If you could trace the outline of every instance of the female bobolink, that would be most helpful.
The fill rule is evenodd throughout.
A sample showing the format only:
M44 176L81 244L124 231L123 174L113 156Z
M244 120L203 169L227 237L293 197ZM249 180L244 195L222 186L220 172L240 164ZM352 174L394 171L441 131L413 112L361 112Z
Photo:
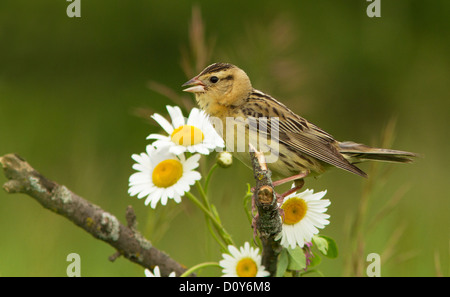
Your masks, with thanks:
M183 91L194 93L199 106L213 119L221 119L214 123L217 130L223 135L227 145L227 150L232 151L235 156L247 165L251 166L250 158L248 152L248 143L272 156L267 165L274 175L282 178L293 177L301 178L307 175L319 175L332 165L366 178L367 174L353 164L366 160L374 160L392 162L409 163L416 154L409 152L371 147L353 142L340 142L336 140L329 134L310 122L294 113L284 105L269 95L253 88L249 78L245 72L232 64L222 63L216 63L207 67L198 75L187 82L182 86L191 86ZM244 137L247 145L240 149L236 146L241 142ZM245 131L241 135L238 131Z

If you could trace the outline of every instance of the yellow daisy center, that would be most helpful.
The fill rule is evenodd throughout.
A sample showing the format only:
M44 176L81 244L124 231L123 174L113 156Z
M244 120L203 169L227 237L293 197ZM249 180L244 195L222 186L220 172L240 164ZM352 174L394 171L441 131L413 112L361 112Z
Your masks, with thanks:
M177 128L172 132L171 137L172 142L173 142L179 145L188 146L194 145L200 143L204 140L204 136L203 132L199 128L189 125L184 125Z
M255 277L257 274L258 270L257 265L253 259L251 258L244 258L240 260L239 261L236 266L236 272L239 277Z
M284 224L291 225L295 224L302 220L306 214L308 208L306 203L305 200L298 198L292 198L288 200L280 207L284 210Z
M152 178L153 184L158 187L162 188L166 188L171 186L175 184L181 177L183 173L183 165L178 160L172 159L168 159L161 162L153 169Z

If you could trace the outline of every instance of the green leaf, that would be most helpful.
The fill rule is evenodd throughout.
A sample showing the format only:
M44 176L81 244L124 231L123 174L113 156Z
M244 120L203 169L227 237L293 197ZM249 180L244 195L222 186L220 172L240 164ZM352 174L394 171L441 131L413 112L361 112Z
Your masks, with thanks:
M286 250L287 249L282 249L282 251L280 253L277 266L276 277L283 277L287 269L289 262L288 254Z
M314 267L320 264L321 262L321 258L317 252L312 252L313 256L314 257L309 258L310 260L310 264L308 266L308 270L310 270L310 268Z
M322 235L318 235L320 236L314 236L313 238L313 242L314 244L323 255L329 258L336 258L338 255L338 251L337 246L335 242L332 238Z
M320 271L316 269L309 269L306 271L301 273L300 275L303 276L316 273L317 274L321 277L324 277L324 274Z
M306 268L306 257L304 252L302 248L298 247L294 248L296 249L291 249L289 248L287 249L289 257L289 264L287 269L292 270L300 270Z
M314 236L312 240L313 243L322 254L326 255L328 251L328 243L326 239L320 236Z

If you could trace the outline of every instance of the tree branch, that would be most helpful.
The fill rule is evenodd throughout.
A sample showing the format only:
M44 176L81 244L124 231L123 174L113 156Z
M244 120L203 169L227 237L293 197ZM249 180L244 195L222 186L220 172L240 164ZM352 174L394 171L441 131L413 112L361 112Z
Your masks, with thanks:
M68 219L89 233L96 238L109 244L118 251L109 258L112 262L120 255L146 268L152 269L158 264L162 276L168 276L173 270L178 276L187 270L183 266L155 247L136 230L136 217L130 205L126 213L127 226L122 225L116 217L72 192L66 187L48 179L34 169L22 158L14 153L0 157L0 163L8 180L3 186L7 193L23 193L32 197L46 208Z
M271 173L266 164L263 153L256 151L251 145L250 152L256 185L254 189L254 200L258 210L258 215L256 218L256 230L258 231L262 244L262 263L270 274L272 276L276 275L278 256L282 249L279 241L275 241L276 235L281 231L282 225L276 198L276 194L273 187L271 177Z

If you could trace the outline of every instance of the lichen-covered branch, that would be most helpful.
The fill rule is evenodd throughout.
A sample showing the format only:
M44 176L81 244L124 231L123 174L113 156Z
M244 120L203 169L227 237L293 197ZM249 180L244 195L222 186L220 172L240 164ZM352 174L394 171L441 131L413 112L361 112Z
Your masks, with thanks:
M256 219L256 229L261 240L262 244L262 263L270 274L271 276L275 276L277 268L277 264L278 256L281 251L281 247L279 241L275 241L276 235L281 231L282 225L277 202L276 194L273 187L271 177L271 173L266 164L265 161L264 155L251 147L250 149L250 153L256 185L254 189L254 199L258 212Z
M130 205L126 213L127 226L123 225L116 217L72 192L66 187L48 179L29 165L24 159L14 153L0 157L0 161L7 179L3 187L7 193L23 193L32 197L46 208L68 219L89 233L96 238L106 242L116 249L117 253L110 257L110 260L114 260L120 255L146 268L152 269L155 265L159 266L162 276L167 276L174 270L178 276L186 270L183 266L155 247L136 230L136 218Z

